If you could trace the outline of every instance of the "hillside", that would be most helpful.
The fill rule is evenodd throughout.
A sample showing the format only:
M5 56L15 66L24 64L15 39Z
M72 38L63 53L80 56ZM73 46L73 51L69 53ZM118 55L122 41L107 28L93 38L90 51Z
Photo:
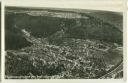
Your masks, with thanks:
M7 36L13 36L14 38L13 34L20 34L16 31L14 30L18 29L24 29L24 28L29 31L30 31L33 36L38 37L47 37L60 30L64 28L65 28L67 34L69 34L68 38L69 37L73 37L80 39L78 38L85 39L92 39L101 40L109 42L113 42L121 44L122 42L122 36L123 36L121 31L117 27L113 25L103 21L97 18L84 14L73 14L73 16L71 16L72 14L72 13L63 13L63 16L62 13L60 12L59 11L57 16L55 13L56 12L49 12L53 14L49 14L42 12L43 13L41 17L40 15L41 11L32 11L26 12L22 11L22 13L18 13L14 12L8 14L7 12L6 20L8 24L6 26L7 30ZM9 44L9 42L13 42L11 40L6 43ZM12 33L12 30L14 31L17 33ZM73 17L75 18L70 18L68 17ZM36 14L34 13L32 12L36 12ZM66 17L62 17L64 16L68 16ZM11 38L13 37L9 37L7 38ZM33 15L32 14L35 14L35 16ZM13 28L14 28L16 29L13 30ZM7 46L11 47L8 45L7 45ZM16 39L15 37L14 39ZM30 14L31 13L31 16ZM58 17L59 16L61 17ZM44 19L46 20L43 20ZM76 34L77 33L79 34ZM22 44L21 45L22 47Z
M100 19L111 24L115 26L121 31L123 32L123 19L122 15L123 13L107 12L106 12L98 11L100 12L95 12L88 14L90 15Z
M123 58L122 44L123 42L123 33L116 24L114 20L110 20L103 17L100 12L93 15L94 12L86 13L70 11L64 11L48 9L43 10L39 10L23 9L25 10L9 9L7 8L6 12L5 23L5 31L6 39L5 37L6 45L6 71L6 78L10 78L9 76L13 77L14 76L20 76L16 78L26 78L32 79L31 78L37 79L35 78L45 79L49 78L50 79L55 78L64 79L87 79L98 78L107 73L118 65L118 63L122 62ZM108 16L113 17L111 15L107 14ZM121 19L122 19L117 15Z

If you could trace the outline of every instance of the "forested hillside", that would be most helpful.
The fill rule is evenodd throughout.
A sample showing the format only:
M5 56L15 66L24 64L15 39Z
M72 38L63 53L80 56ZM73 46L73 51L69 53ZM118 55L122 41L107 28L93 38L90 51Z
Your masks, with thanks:
M6 79L9 76L18 76L21 78L23 78L19 76L27 76L26 78L41 78L45 79L48 78L72 79L81 78L85 79L98 78L104 75L117 66L123 59L123 54L122 47L123 41L122 22L119 22L123 15L118 16L120 20L116 23L114 20L117 17L112 15L110 16L107 12L103 12L112 18L113 20L107 18L99 12L89 12L85 13L72 11L46 10L36 10L26 9L22 10L14 9L8 9L8 7L6 11L5 24L5 33L6 39L5 37L6 45L6 67L5 65L6 73Z

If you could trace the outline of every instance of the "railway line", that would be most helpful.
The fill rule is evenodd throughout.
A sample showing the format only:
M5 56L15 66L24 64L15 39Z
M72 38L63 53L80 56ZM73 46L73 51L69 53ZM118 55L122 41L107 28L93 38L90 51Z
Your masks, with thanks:
M108 79L112 77L113 78L115 78L115 75L120 72L123 71L123 60L118 66L111 71L104 75L99 78L100 79L104 79L108 78Z

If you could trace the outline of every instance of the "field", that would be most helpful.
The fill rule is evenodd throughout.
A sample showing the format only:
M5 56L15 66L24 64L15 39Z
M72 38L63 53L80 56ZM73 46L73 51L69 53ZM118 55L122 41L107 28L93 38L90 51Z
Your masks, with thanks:
M119 13L114 12L100 11L84 10L84 12L80 11L62 9L36 9L26 8L6 7L5 24L5 43L6 48L5 75L7 79L15 79L13 78L22 79L97 79L103 76L117 68L119 66L119 71L117 71L113 74L105 78L123 78L122 71L122 66L120 66L123 60L123 49L122 51L123 43L122 20L123 16ZM108 15L108 18L105 17Z

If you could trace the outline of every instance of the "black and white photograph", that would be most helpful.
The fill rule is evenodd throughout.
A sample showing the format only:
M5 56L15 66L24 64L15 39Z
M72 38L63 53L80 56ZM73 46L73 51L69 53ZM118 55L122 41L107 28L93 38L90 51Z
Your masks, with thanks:
M122 79L123 77L123 12L107 11L100 10L78 9L63 8L41 7L26 7L6 6L5 9L5 49L6 53L5 58L5 79Z

